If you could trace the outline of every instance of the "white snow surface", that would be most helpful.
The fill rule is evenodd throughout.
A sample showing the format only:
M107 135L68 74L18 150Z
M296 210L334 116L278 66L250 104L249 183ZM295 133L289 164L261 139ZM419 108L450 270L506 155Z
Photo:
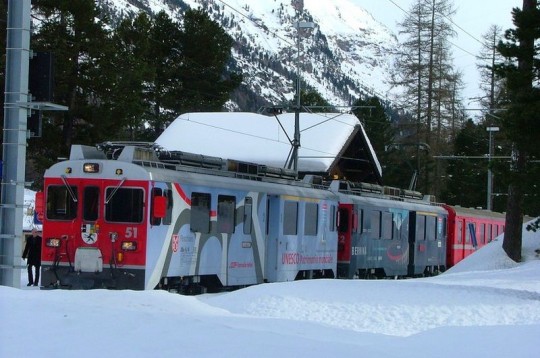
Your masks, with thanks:
M25 188L24 190L23 223L23 231L30 231L34 228L41 230L41 224L37 224L34 222L35 196L36 192Z
M284 168L292 148L290 141L294 138L295 113L286 113L278 115L276 117L244 112L200 112L182 114L173 121L157 139L156 143L167 150L188 152L227 159L233 159ZM300 113L300 145L298 170L303 171L327 171L357 127L362 125L354 115L341 113ZM376 155L362 127L362 133L366 140L380 175L382 175L381 168ZM207 139L202 142L202 137Z
M0 357L196 357L275 357L283 355L298 357L461 357L537 357L540 332L540 258L533 252L540 247L540 234L523 230L523 263L516 263L507 258L502 249L500 237L442 275L430 278L402 280L312 280L258 285L228 293L186 296L160 291L113 291L105 290L73 291L26 289L25 272L21 276L21 289L0 286L0 316L3 322L0 337Z

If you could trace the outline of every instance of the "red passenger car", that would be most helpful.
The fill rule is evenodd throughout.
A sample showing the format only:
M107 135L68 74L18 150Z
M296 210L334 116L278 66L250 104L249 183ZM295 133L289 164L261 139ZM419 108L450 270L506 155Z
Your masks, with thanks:
M448 212L448 230L447 253L447 266L448 268L453 266L504 232L505 214L484 210L475 209L456 206L442 205Z

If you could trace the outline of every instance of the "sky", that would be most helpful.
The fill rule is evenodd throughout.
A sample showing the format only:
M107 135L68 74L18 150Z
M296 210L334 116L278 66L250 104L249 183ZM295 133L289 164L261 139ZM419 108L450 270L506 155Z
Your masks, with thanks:
M487 1L469 0L453 0L454 4L457 11L452 21L461 28L455 27L457 37L451 40L454 44L453 51L456 67L464 73L464 80L467 84L464 90L465 108L478 108L478 103L470 99L479 95L478 83L479 77L476 67L477 62L474 56L479 54L482 45L477 41L482 39L482 35L486 33L491 25L497 24L504 29L514 28L511 15L512 7L522 8L522 0L491 0ZM375 19L390 28L396 33L398 32L397 23L403 20L406 14L402 10L408 11L416 0L350 0L356 4L362 7L372 14Z
M0 357L64 357L93 358L97 356L110 357L311 357L445 358L490 357L532 358L538 356L538 339L540 335L540 259L533 251L540 248L540 232L534 234L523 229L523 262L518 264L507 258L502 249L502 236L443 274L430 278L398 280L310 280L258 285L227 293L186 296L160 291L119 291L99 290L81 291L41 290L37 287L26 288L26 274L21 274L21 289L0 286Z

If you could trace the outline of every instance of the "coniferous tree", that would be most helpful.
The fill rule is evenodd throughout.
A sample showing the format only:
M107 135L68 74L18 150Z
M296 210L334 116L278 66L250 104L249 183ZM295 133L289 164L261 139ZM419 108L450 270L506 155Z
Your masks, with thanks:
M39 23L31 38L31 46L34 51L52 52L54 59L54 102L68 107L68 111L56 112L44 112L43 136L29 141L28 157L35 160L38 172L51 165L58 156L66 156L72 143L93 144L102 139L105 134L117 131L123 125L111 118L107 100L111 85L108 74L111 69L109 58L114 49L111 45L109 33L100 17L93 0L35 0L33 4L33 12Z
M153 74L153 80L149 85L147 96L147 100L151 107L144 119L150 125L152 132L148 139L155 140L167 126L176 116L180 114L182 98L181 93L183 85L180 75L182 65L185 60L181 49L182 35L179 25L172 20L166 13L162 11L153 18L152 25L149 35L149 40L150 54L152 57L147 64L152 68Z
M502 79L496 75L495 66L505 60L497 50L497 44L502 40L503 34L502 28L497 25L492 25L486 33L482 37L482 47L478 57L477 68L480 74L480 82L479 86L483 95L479 98L481 106L489 111L489 113L494 114L498 104L502 102L504 94L504 84Z
M382 168L384 185L394 186L402 188L408 187L411 175L414 170L409 160L411 150L411 146L404 146L395 142L396 131L392 123L387 109L378 97L370 97L363 99L358 99L353 106L353 113L361 122L380 163Z
M512 12L515 29L506 30L505 41L500 43L497 48L504 57L513 62L501 64L497 69L506 82L506 87L509 103L506 110L502 115L503 129L514 147L512 158L512 169L509 177L510 181L508 192L506 223L504 235L503 248L510 258L517 262L521 260L523 204L525 195L528 187L532 187L531 180L531 174L539 170L531 167L530 159L540 156L538 141L540 137L540 57L539 50L535 43L540 37L540 11L536 0L523 0L523 9L514 8ZM530 195L538 195L536 190Z
M111 110L116 118L124 118L125 127L123 132L118 134L118 139L138 140L142 139L153 140L145 137L145 122L148 118L151 111L149 100L150 89L155 77L155 68L156 64L153 57L152 45L150 33L152 28L152 21L148 15L142 12L132 18L125 18L117 25L113 38L116 50L113 62L116 69L114 85L111 95L115 105Z
M440 153L446 146L448 139L440 140L437 135L447 136L446 131L442 130L456 119L456 102L460 96L447 88L459 89L459 75L451 66L452 59L447 40L455 34L450 24L451 17L455 12L452 3L448 0L417 0L408 12L406 17L399 25L401 29L399 33L405 37L397 53L397 59L393 79L394 85L403 88L404 94L400 105L416 117L416 169L422 171L420 184L424 192L434 193L435 189L433 182L439 174L433 170L434 166L432 156ZM430 152L428 156L423 155L422 147L429 148ZM434 130L436 135L435 140L433 134ZM451 83L454 79L455 84Z
M189 10L184 13L182 30L180 37L182 59L179 76L182 85L181 92L177 93L181 110L185 112L194 111L221 111L225 103L230 97L231 92L239 86L242 80L242 75L227 70L231 58L232 38L215 22L211 20L207 14L200 10Z
M454 153L458 158L449 161L446 172L447 182L446 188L442 193L442 201L451 205L459 205L465 207L480 207L484 206L486 195L486 166L482 161L481 165L477 160L470 158L481 156L486 153L485 128L484 126L475 124L472 119L468 119L463 127L456 136L454 144Z
M301 104L303 108L307 108L311 112L331 112L333 109L329 102L324 99L316 90L310 89L301 90Z

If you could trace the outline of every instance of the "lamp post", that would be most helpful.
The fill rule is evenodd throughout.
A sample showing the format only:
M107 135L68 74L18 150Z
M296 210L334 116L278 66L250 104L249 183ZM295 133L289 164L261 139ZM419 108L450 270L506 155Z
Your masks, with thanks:
M488 166L487 189L487 204L486 206L487 210L492 210L492 204L493 176L491 168L491 160L493 147L492 132L496 132L499 131L499 127L487 127L486 129L489 133L489 137Z
M297 31L297 50L296 69L297 73L296 84L296 100L297 98L295 109L295 123L293 143L293 152L288 167L293 166L294 171L298 172L298 153L300 145L300 138L299 119L301 104L300 94L301 90L300 62L300 28L314 28L314 22L308 22L300 21L295 24Z

